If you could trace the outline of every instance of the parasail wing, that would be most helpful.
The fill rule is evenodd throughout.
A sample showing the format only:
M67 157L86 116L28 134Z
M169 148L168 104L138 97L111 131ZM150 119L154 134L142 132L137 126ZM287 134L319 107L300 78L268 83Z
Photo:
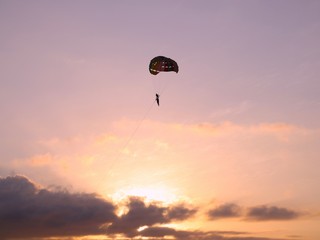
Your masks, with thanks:
M151 60L149 66L149 70L151 74L156 75L160 72L168 72L173 71L177 73L178 73L179 69L178 64L173 60L169 58L162 56L157 56Z

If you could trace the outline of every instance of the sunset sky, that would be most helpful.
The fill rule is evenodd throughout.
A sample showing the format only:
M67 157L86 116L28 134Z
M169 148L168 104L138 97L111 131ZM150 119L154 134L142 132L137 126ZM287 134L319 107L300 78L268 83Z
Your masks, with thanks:
M320 240L320 0L246 0L240 1L208 0L135 0L71 0L67 1L57 0L0 0L0 239L50 240L57 239L121 239L126 238L149 239L209 240ZM151 75L148 69L151 58L161 55L174 59L179 64L179 73L170 72ZM155 93L160 93L160 106L155 105Z

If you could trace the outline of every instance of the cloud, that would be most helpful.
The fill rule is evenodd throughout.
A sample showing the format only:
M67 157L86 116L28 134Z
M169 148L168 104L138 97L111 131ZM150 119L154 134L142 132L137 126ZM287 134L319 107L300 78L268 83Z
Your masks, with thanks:
M40 187L24 176L14 176L12 177L0 178L0 238L7 238L11 237L22 238L61 236L76 236L120 233L129 236L133 236L138 234L138 228L142 226L153 226L153 225L185 220L193 216L198 211L194 208L188 207L183 204L164 206L159 202L153 202L146 204L143 198L135 197L130 197L126 205L127 209L126 213L120 216L115 214L117 208L116 204L101 198L94 194L80 193L71 193L64 189L57 187L55 191Z
M122 215L117 216L115 212L120 206L101 198L94 194L80 193L71 193L63 189L53 191L39 186L24 176L15 176L11 177L0 178L0 238L43 239L49 237L59 237L63 239L70 237L91 235L91 236L120 234L129 237L139 236L143 237L162 238L168 236L178 239L221 240L277 240L273 238L256 237L247 232L227 231L215 231L181 230L164 226L162 224L188 220L196 214L199 209L180 203L167 206L159 202L152 202L146 203L144 198L138 197L130 197L125 204L126 210ZM285 208L261 206L249 208L247 216L254 220L293 219L299 214ZM227 203L209 211L212 217L222 217L239 216L240 208L237 204ZM147 227L139 231L139 227Z
M239 217L241 213L241 207L236 204L231 203L227 203L222 205L221 205L214 209L209 210L208 214L209 218L209 219L214 220L220 218L226 218Z
M179 204L181 205L176 205L169 207L169 209L167 211L167 218L171 220L169 221L176 220L180 221L184 220L188 219L188 218L193 216L197 211L197 209L193 208L189 208L184 205L185 204Z
M267 206L263 205L263 206L252 207L248 209L247 215L246 218L248 220L265 221L274 220L290 220L298 218L301 214L295 211L285 208L283 208L275 206Z
M301 213L296 211L285 208L274 206L269 206L263 205L261 206L249 207L245 210L241 210L245 208L233 203L226 203L208 211L207 214L210 220L216 220L224 218L241 217L248 221L259 221L282 220L293 220L301 216Z
M193 208L188 208L183 205L175 205L167 207L161 206L158 202L153 202L147 205L143 200L143 198L137 197L131 197L127 205L128 211L117 219L110 225L107 232L113 234L117 233L124 234L131 237L139 234L137 230L139 227L146 226L152 226L156 224L161 224L168 223L174 221L180 221L185 220L189 218L195 214L197 210Z
M169 237L173 237L176 239L186 239L209 240L282 240L278 238L270 238L258 237L250 236L250 234L246 232L228 231L194 231L182 230L178 230L168 227L149 227L139 232L139 235L143 237L160 238Z
M195 235L199 235L200 232L192 231L176 230L172 228L166 227L149 227L151 228L147 228L140 232L141 236L152 237L161 237L170 236L174 237L178 239L183 239L181 238L188 239L192 237L195 237Z
M19 238L57 236L73 236L93 234L102 234L106 230L100 227L104 224L109 223L116 219L115 210L113 203L107 201L94 194L78 193L70 193L67 191L53 191L37 186L27 178L23 176L16 176L12 177L0 178L0 238L15 237Z

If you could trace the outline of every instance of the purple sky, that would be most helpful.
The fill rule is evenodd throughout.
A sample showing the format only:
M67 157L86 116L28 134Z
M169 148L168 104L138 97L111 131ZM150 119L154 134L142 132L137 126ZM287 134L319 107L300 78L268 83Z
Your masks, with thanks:
M146 0L128 1L36 1L0 0L0 184L31 189L36 202L47 199L38 196L40 188L50 192L52 184L66 189L70 204L81 208L78 192L96 193L104 199L84 195L85 199L109 207L106 212L83 219L76 215L70 216L81 220L69 229L62 227L60 232L53 230L43 222L52 206L40 211L39 223L28 227L24 237L75 236L91 235L95 237L106 232L137 236L138 227L149 226L141 231L140 236L169 236L177 238L222 239L230 237L234 239L296 239L313 240L320 237L318 226L320 211L320 162L320 1L272 0L215 1L211 0L152 1ZM180 73L161 73L154 77L148 70L149 61L160 54L178 61ZM0 205L0 220L9 229L22 228L19 224L5 220L9 217ZM127 198L131 195L162 201L165 207L135 198ZM160 108L153 104L155 93L161 91ZM0 201L5 206L8 192L0 189ZM109 229L103 232L97 230L102 223L110 224ZM84 226L87 221L91 222L88 228L77 233L77 226ZM0 236L13 237L14 230L4 233L0 231ZM37 236L35 228L44 226L44 232ZM136 225L127 224L129 218L138 219ZM121 215L121 206L131 210ZM17 191L10 187L13 199ZM157 216L150 225L151 216ZM62 193L52 190L53 195ZM145 222L137 217L144 216Z

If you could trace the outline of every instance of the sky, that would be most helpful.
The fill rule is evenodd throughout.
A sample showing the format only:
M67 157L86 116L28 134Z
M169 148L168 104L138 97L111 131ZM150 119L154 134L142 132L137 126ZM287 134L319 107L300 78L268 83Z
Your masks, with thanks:
M320 1L312 0L246 0L240 1L204 0L158 1L140 0L98 1L0 0L0 238L10 240L101 239L256 240L315 240L320 238L319 224L320 216L320 94ZM150 60L158 55L174 59L179 64L179 73L170 72L151 75L148 68ZM155 93L160 93L160 107L155 104Z

